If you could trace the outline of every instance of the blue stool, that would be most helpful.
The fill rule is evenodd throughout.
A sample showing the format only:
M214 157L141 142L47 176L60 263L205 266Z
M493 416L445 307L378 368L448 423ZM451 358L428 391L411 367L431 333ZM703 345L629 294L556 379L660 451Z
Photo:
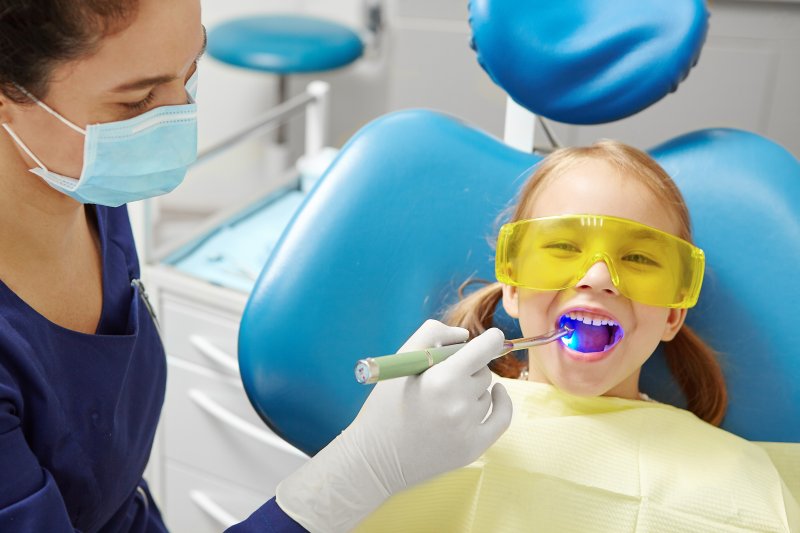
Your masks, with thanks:
M218 60L234 66L278 75L278 104L287 99L287 76L296 73L324 72L346 66L362 56L364 46L361 39L354 31L340 24L313 17L282 15L268 15L262 16L237 18L214 27L208 34L208 54ZM282 127L278 135L278 144L286 141Z

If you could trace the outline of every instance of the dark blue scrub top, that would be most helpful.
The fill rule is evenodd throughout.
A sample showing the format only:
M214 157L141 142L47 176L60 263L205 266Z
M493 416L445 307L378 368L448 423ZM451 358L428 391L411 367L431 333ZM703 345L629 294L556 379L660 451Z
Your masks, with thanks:
M149 456L164 397L166 378L165 354L159 336L137 283L139 268L126 208L97 207L96 213L103 263L103 308L96 335L83 334L57 326L31 308L0 280L0 532L60 533L65 532L150 533L167 531L142 477ZM230 529L236 533L273 531L278 532L306 531L281 511L273 498L244 522Z

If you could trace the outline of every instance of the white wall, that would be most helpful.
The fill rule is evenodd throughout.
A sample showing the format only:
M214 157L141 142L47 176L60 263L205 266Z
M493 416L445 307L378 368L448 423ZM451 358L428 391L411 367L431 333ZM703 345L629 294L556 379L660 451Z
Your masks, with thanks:
M677 135L697 129L712 127L733 127L757 132L778 142L800 158L800 1L784 1L780 2L717 0L712 3L709 34L698 63L677 91L636 116L609 125L564 129L567 143L583 144L603 136L623 139L642 147L648 147Z

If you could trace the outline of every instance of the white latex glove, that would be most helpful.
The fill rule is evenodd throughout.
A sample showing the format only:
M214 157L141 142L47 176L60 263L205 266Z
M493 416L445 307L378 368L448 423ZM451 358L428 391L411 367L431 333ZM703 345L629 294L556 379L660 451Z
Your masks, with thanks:
M509 427L512 411L511 401L504 387L496 383L490 393L491 373L486 365L501 353L504 337L500 330L493 328L482 334L446 360L418 376L388 380L377 384L352 424L313 458L277 486L277 503L293 519L312 532L348 532L370 514L387 498L398 491L474 461ZM461 342L468 338L467 330L428 320L398 351L408 351Z

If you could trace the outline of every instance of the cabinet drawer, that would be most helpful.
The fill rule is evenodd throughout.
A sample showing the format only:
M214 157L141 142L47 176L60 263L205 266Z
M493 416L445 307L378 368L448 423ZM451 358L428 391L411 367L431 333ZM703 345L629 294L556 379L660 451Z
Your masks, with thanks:
M184 359L232 376L239 376L237 347L240 316L206 307L201 304L191 303L165 295L161 300L162 326L165 347L168 355Z
M232 524L244 520L273 496L274 488L266 489L262 491L251 491L237 485L205 475L169 461L164 469L167 486L166 504L162 510L168 528L177 533L219 533Z
M260 420L247 399L238 378L221 376L216 372L169 356L168 382L164 413L164 455L168 458L226 480L256 490L274 489L278 482L306 461L308 457L278 437Z

